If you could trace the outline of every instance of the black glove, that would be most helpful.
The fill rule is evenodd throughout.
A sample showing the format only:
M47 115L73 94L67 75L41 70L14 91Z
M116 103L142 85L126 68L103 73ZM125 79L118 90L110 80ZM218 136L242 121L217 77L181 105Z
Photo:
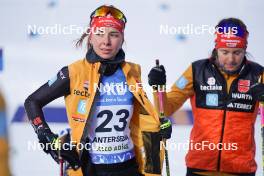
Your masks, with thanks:
M166 73L165 69L163 65L159 65L161 66L156 66L151 69L148 75L148 82L150 86L157 85L165 85L166 83Z
M75 170L76 170L80 167L80 163L78 154L75 146L71 146L71 143L67 141L68 142L67 144L63 143L63 145L60 141L60 140L56 134L52 133L50 129L46 128L42 128L44 129L38 129L37 133L39 141L39 143L41 143L43 147L43 149L46 153L51 155L54 160L58 163L59 163L59 152L62 159L68 162L71 167Z
M56 141L58 137L59 136L51 132L52 131L48 128L40 128L37 130L37 134L39 141L40 145L41 143L42 149L43 149L45 153L50 154L54 160L58 163L59 163L59 160L57 152L55 149L55 141Z
M68 162L71 168L75 170L77 170L81 165L78 153L77 152L76 145L71 142L71 138L70 133L68 133L65 135L60 137L60 141L62 146L61 149L61 155L62 159L63 159Z
M161 138L162 139L169 139L171 138L172 128L171 122L168 118L164 117L165 118L160 118L160 124L161 122L160 129L159 133Z
M261 102L264 102L264 84L260 83L259 83L252 85L250 89L251 93L252 91L253 98Z

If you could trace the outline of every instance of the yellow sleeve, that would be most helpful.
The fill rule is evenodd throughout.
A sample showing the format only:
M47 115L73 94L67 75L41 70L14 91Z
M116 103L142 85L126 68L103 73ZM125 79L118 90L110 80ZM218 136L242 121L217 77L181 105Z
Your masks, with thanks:
M0 138L0 166L1 176L10 176L10 173L8 163L8 145L6 139Z
M10 176L10 172L8 164L8 143L6 134L5 129L0 129L0 166L1 176ZM0 118L6 118L7 117L2 114L1 116L1 112L4 112L5 110L5 103L4 99L0 93ZM0 124L0 127L2 128L7 124ZM0 123L2 123L6 121L2 119L2 120L0 119Z
M190 65L187 69L181 76L173 85L169 91L165 94L163 102L164 102L164 110L165 116L169 116L177 110L183 105L186 100L194 94L193 85L193 81L192 66ZM154 91L154 99L155 107L159 107L159 104L156 91L155 93Z

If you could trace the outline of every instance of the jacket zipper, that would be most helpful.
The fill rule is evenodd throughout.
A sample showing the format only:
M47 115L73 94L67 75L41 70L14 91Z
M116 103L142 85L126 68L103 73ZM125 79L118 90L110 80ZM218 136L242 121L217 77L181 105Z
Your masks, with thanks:
M232 91L233 84L237 82L238 79L240 79L241 75L242 75L242 71L245 69L245 65L242 67L237 77L237 78L235 78L232 82L230 86L229 90L228 92L227 86L227 82L225 78L220 71L216 68L214 67L216 66L212 65L217 71L220 76L221 76L224 81L225 90L226 94L224 105L224 112L222 124L222 129L221 133L220 142L218 143L222 143L223 141L224 132L226 117L227 106L228 100L230 96L230 92ZM217 165L217 169L218 173L220 171L221 163L221 159L222 147L223 147L221 144L221 150L219 151Z
M218 143L222 143L223 141L224 132L225 126L226 117L227 105L230 95L230 93L232 89L234 83L236 83L239 78L239 75L237 78L233 80L230 86L229 91L228 91L227 87L227 83L225 78L223 77L225 81L224 84L225 82L225 89L226 95L224 103L224 112L222 124L222 129L221 133L220 142ZM221 154L223 149L223 145L220 145L221 147L219 151L217 166L217 171L220 172L221 162Z
M91 114L92 109L97 95L98 93L98 88L95 93L95 95L92 103L91 106L89 113L87 117L87 120L86 120L84 129L81 139L80 143L81 142L82 143L86 141L87 135L86 137L87 131L85 129L87 129L88 122L87 124L87 122ZM101 74L99 77L99 81L98 84L100 84L101 80L101 76L102 78ZM80 152L80 158L82 155L83 151Z
M223 139L225 125L226 117L226 107L227 109L226 103L226 99L225 101L224 114L222 124L222 129L221 133L220 142L218 143L222 143ZM220 145L221 147L219 151L218 157L217 170L219 173L220 169L221 157L222 149L222 145Z
M221 134L219 144L222 143L224 134L224 130L225 126L226 117L227 101L229 96L229 92L228 91L226 79L225 80L224 76L221 77L224 78L225 82L224 81L225 90L226 94L224 102L224 113L223 117L222 126ZM221 159L222 147L224 146L220 145L221 146L219 150L218 157L217 166L217 170L219 173L221 164ZM231 87L230 88L231 90Z

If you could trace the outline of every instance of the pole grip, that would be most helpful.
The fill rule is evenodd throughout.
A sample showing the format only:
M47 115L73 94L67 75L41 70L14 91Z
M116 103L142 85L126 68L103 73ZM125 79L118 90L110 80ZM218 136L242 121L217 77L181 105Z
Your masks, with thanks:
M162 92L164 90L164 85L158 85L157 94L158 92L159 107L160 114L160 118L163 118L164 117L164 113L163 98L163 92ZM155 60L156 64L156 67L159 67L159 59L157 59ZM162 91L161 90L160 92L160 88L163 88L161 89Z
M264 125L264 102L260 102L260 110L261 122L262 128Z

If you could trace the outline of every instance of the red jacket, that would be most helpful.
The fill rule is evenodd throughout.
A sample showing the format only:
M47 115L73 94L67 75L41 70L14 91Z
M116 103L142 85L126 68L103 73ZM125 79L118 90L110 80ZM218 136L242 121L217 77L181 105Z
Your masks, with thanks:
M261 75L263 76L263 67L253 62L246 61L245 66L238 75L229 76L219 71L214 63L209 59L205 59L194 62L175 83L165 97L165 114L168 116L175 112L189 97L191 100L191 104L194 118L194 122L190 138L190 147L186 159L187 167L211 171L231 173L248 173L255 172L257 167L254 157L255 155L254 126L258 110L258 103L252 95L250 91L250 86L258 82ZM158 105L158 100L154 102Z

